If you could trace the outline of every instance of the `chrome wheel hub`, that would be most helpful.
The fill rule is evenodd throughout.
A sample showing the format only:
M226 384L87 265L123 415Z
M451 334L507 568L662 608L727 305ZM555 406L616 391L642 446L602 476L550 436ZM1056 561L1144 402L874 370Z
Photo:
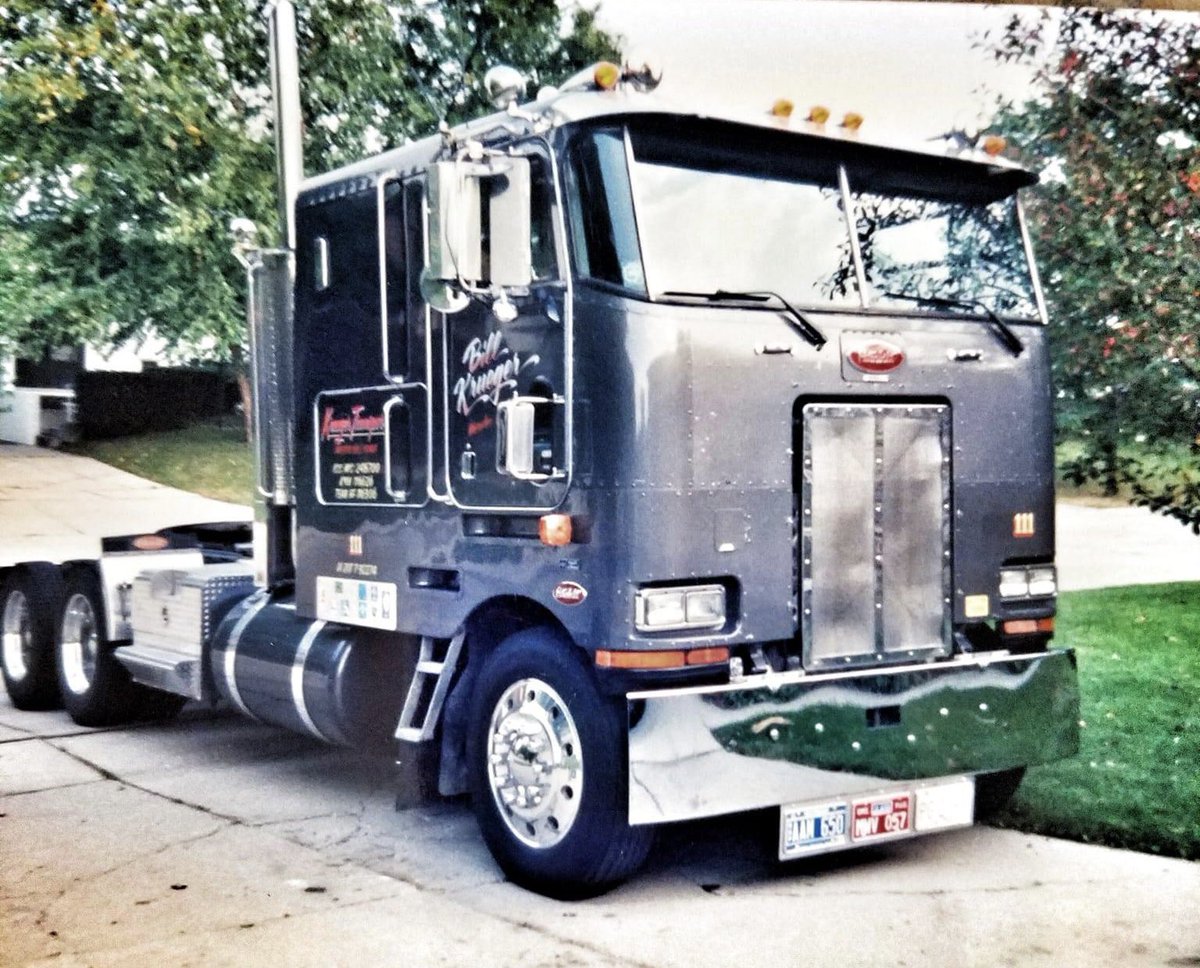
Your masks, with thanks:
M66 687L75 695L84 694L89 688L95 675L99 649L95 612L89 599L84 594L76 593L70 597L63 614L61 655L63 672Z
M501 696L491 716L488 737L488 778L491 791L501 816L517 839L529 846L539 848L553 847L568 833L578 813L583 780L583 765L577 728L567 706L552 687L538 679L523 679L510 686Z
M24 680L33 661L33 649L31 615L28 600L23 592L14 590L7 596L4 606L2 625L2 648L3 666L12 681Z

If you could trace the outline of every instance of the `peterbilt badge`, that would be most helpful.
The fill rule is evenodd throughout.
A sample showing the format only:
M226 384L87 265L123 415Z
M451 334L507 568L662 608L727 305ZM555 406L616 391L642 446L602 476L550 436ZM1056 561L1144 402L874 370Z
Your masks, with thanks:
M847 360L861 372L872 375L886 373L896 369L905 361L904 349L892 342L880 339L874 339L850 349Z
M587 590L577 582L564 580L558 583L551 594L554 600L563 606L575 606L580 604L587 598Z

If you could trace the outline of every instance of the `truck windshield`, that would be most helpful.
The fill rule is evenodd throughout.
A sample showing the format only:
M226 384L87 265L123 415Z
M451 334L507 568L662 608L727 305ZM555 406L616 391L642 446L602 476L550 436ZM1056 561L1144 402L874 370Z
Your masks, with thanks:
M593 130L576 141L570 164L576 263L581 272L651 298L671 300L670 293L773 292L801 308L854 310L865 307L879 310L1038 319L1038 310L1014 196L993 200L969 185L895 175L876 159L870 169L849 167L851 215L848 219L835 146L822 144L807 157L793 137L775 133L706 137L660 125ZM849 225L854 224L866 291L861 293Z

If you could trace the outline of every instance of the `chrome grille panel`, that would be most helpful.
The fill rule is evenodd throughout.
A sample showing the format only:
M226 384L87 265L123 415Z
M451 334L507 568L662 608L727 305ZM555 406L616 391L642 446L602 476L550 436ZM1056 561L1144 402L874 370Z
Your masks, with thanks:
M950 608L950 420L949 407L937 405L889 405L806 404L801 425L803 463L801 564L802 630L805 668L842 667L949 654L951 643Z

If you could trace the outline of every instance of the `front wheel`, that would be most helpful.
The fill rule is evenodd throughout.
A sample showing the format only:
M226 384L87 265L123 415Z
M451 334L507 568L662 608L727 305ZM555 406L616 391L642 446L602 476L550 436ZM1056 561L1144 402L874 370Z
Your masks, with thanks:
M652 829L627 824L626 724L623 703L601 696L577 648L547 630L533 629L511 636L486 658L473 692L469 745L473 805L482 834L496 861L514 883L557 898L581 898L603 893L629 876L644 860L652 842Z

